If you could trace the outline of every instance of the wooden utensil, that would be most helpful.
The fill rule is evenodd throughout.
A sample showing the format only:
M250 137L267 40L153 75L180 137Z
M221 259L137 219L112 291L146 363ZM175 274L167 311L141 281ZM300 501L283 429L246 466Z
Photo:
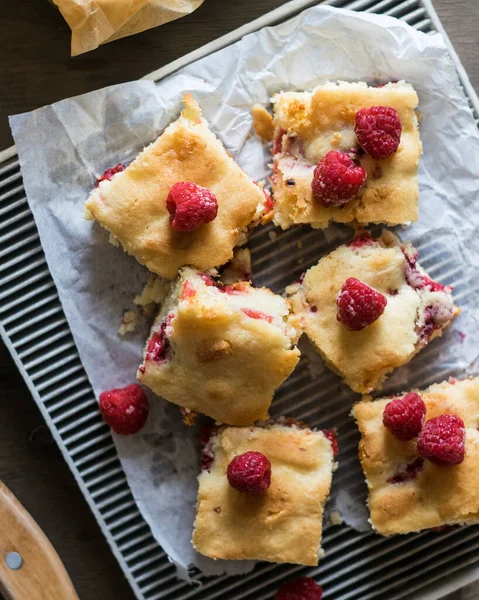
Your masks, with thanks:
M79 600L71 581L59 557L51 544L39 526L4 484L0 480L0 593L8 600Z

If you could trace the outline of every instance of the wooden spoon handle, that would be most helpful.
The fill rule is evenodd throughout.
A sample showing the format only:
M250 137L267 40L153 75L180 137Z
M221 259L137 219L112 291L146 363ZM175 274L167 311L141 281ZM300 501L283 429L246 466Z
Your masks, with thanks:
M8 600L79 600L71 581L59 557L51 544L38 525L4 484L0 480L0 593Z

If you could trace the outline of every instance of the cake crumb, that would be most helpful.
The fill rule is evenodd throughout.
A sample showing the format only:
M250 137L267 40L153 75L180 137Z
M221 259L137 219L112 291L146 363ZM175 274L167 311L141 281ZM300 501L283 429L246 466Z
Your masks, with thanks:
M241 247L239 248L235 248L233 257L224 270L222 274L222 281L226 284L231 284L240 281L250 281L252 276L251 265L251 254L248 248Z
M273 119L271 115L264 107L259 104L255 104L252 108L253 127L256 134L264 143L268 143L272 141L274 137L274 128Z
M268 234L269 238L271 241L272 242L276 242L278 235L276 231L270 231Z
M339 511L332 511L330 514L330 521L332 525L340 525L344 523L344 519Z
M303 242L300 240L298 240L296 246L297 244L297 248L299 249L302 249L303 247Z
M139 315L138 315L137 311L133 310L128 310L123 313L120 328L119 326L118 333L119 335L124 336L126 333L135 331L137 327Z
M181 406L180 410L182 414L182 420L185 425L190 426L194 426L198 415L199 414L187 408Z
M150 273L148 275L147 281L140 295L136 296L133 301L136 305L141 307L141 314L145 317L150 317L155 311L157 305L162 303L168 292L169 288L169 281L163 277L154 275Z
M299 291L301 287L301 283L299 282L294 282L286 287L285 289L285 293L288 295L293 295Z

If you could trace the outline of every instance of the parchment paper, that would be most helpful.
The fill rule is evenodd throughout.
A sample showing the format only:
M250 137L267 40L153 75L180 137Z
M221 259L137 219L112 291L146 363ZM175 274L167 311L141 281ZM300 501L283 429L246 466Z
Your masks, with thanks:
M202 4L203 0L50 0L59 9L72 31L71 48L71 55L75 56L94 49L101 44L144 31L151 28L159 26L186 15L192 12Z
M197 97L211 126L248 173L258 181L267 174L268 151L251 133L250 108L256 102L267 104L272 93L282 89L308 89L324 80L410 81L419 92L424 153L420 169L420 221L402 233L420 249L423 266L445 283L455 285L455 299L464 311L444 336L427 347L410 365L398 370L384 388L388 393L443 380L446 376L478 373L479 319L478 284L479 247L477 199L479 175L479 135L452 62L440 35L425 35L392 18L316 6L283 24L247 36L241 41L182 70L157 84L146 80L108 88L10 118L28 196L47 258L86 371L96 393L133 382L147 332L145 324L124 340L116 335L122 312L133 307L132 300L146 280L146 271L136 261L108 243L108 234L97 225L83 220L83 205L97 174L121 161L128 162L178 114L181 94L188 89ZM199 465L197 429L183 426L177 407L152 397L152 413L144 432L132 437L113 436L133 494L154 535L179 568L179 575L186 578L188 566L194 564L207 574L251 569L251 563L213 561L197 555L190 545ZM320 427L338 425L341 451L329 508L339 510L348 523L361 530L368 529L363 477L356 457L358 436L349 414L352 403L359 399L328 371L303 337L300 345L304 355L294 375L284 384L272 406L272 414L292 414ZM332 226L324 233L305 227L282 232L260 227L251 240L254 282L281 292L299 273L353 234L348 227ZM260 244L272 238L266 250Z

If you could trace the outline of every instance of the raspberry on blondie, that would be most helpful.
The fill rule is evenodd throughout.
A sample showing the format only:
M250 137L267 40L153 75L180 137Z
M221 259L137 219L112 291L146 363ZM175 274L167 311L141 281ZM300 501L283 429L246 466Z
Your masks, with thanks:
M459 314L459 310L452 302L451 289L430 279L417 263L417 251L408 243L403 244L391 233L386 231L377 240L365 232L349 244L340 246L307 271L302 282L288 287L294 311L301 319L302 327L323 358L327 366L340 375L355 392L366 393L379 388L388 373L410 361L412 357L433 339L441 335L443 330Z
M144 354L144 361L138 372L138 378L156 393L171 402L195 412L203 413L221 422L233 425L247 425L266 417L275 390L290 374L299 360L299 351L295 346L298 334L293 324L295 317L290 315L289 302L266 288L255 288L247 281L227 285L187 267L181 271L153 326Z
M203 449L203 469L200 475L193 545L200 553L215 559L248 559L309 565L317 565L321 551L322 521L324 505L329 494L335 465L331 441L320 431L316 431L281 417L277 422L260 423L253 427L234 428L230 427L214 428ZM252 469L244 457L255 454L258 460L253 468L266 468L269 484L264 485L262 490L235 485L241 477L241 467ZM230 466L234 466L236 480L229 478Z
M280 92L272 98L274 114L275 137L273 145L273 159L274 223L285 229L295 224L309 224L315 228L326 228L330 222L350 223L385 223L391 225L412 223L418 219L418 165L422 149L415 110L418 103L417 94L410 84L401 81L379 86L369 86L363 82L330 82L319 85L311 92Z
M170 125L157 140L143 150L133 162L124 169L119 165L107 173L91 193L86 204L86 216L95 219L119 241L125 250L153 272L173 279L181 267L189 265L204 271L226 263L232 256L234 247L245 242L248 228L261 221L267 199L264 193L246 174L227 152L218 138L210 131L198 105L189 93L183 97L184 108L179 119Z
M408 440L400 439L384 426L383 422L386 406L392 402L391 397L372 401L368 396L354 406L352 412L362 436L359 448L359 454L369 491L370 522L376 531L382 535L415 532L425 529L454 524L479 523L479 496L477 492L479 481L479 378L460 380L451 379L414 393L421 396L426 408L425 423L417 438Z

